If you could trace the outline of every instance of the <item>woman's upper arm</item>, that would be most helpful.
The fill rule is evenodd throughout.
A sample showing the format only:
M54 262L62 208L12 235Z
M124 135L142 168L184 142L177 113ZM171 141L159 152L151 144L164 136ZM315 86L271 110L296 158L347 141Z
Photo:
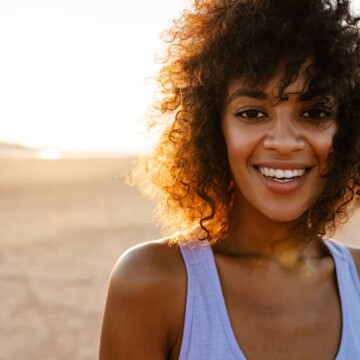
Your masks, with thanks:
M118 261L111 275L101 332L99 360L136 359L167 359L168 355L167 310L167 296L166 275L163 270L161 260L154 258L154 252L148 245L130 251Z

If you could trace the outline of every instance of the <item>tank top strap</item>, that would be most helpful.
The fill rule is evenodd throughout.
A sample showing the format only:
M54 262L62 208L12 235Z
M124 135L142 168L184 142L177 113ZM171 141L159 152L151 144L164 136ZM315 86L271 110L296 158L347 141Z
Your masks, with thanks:
M356 291L360 298L360 281L357 269L353 258L348 248L344 245L332 239L326 239L325 242L329 249L333 257L339 268L341 268L341 263L343 263L343 267L345 267L345 271L349 273L351 279L347 279L352 281L351 282ZM350 284L349 282L345 283L349 286Z
M212 249L207 240L201 241L197 240L187 243L180 243L180 248L186 268L187 274L187 290L185 320L183 337L179 360L245 360L245 357L237 343L230 324L213 253Z
M360 283L357 271L352 255L346 246L332 239L325 240L325 242L334 260L336 269L336 274L339 292L342 310L342 333L340 345L336 360L360 359L360 334L359 330L360 326Z
M186 268L187 278L187 287L186 304L184 326L182 343L180 353L179 360L187 360L191 358L191 354L193 350L191 345L193 340L197 335L196 322L194 318L197 314L197 288L199 287L198 282L201 281L201 269L206 268L206 264L208 256L207 253L211 249L207 241L194 241L184 243L180 243L179 245ZM204 332L208 331L204 326Z
M209 254L212 251L209 244L207 240L199 241L201 240L196 240L185 243L180 243L180 247L183 257L185 264L189 266L206 262L209 258Z

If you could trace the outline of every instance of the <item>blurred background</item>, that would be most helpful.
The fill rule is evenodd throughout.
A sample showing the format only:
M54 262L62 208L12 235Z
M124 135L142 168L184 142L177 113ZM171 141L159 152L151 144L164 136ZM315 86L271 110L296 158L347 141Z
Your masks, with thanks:
M187 3L181 0L18 0L4 1L0 2L0 158L0 302L0 360L20 359L79 360L96 359L100 327L109 274L118 256L131 245L160 237L152 216L154 204L124 183L122 176L130 171L135 158L149 149L151 142L146 135L143 119L154 89L150 79L158 70L154 55L163 48L158 36ZM358 229L359 217L356 213L353 220L335 236L338 240L359 245ZM360 1L356 1L353 8L359 8Z

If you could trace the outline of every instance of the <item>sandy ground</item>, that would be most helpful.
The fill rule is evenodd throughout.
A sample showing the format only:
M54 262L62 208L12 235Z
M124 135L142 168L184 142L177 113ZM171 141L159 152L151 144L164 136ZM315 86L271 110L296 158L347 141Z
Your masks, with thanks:
M56 161L0 159L0 245L0 288L1 298L0 317L0 360L88 360L97 358L100 326L109 274L118 256L126 249L134 244L159 237L159 233L154 224L152 213L154 206L134 189L127 186L116 175L126 172L131 168L131 159L63 160ZM338 233L336 238L344 242L360 245L358 226L360 219L358 215L348 226Z
M152 220L153 205L145 199L134 189L127 187L116 175L126 172L131 167L131 161L123 159L79 160L8 160L0 159L0 227L1 231L0 266L1 319L0 326L0 359L35 360L81 360L97 358L99 332L109 273L118 256L127 248L136 243L156 238L159 234Z

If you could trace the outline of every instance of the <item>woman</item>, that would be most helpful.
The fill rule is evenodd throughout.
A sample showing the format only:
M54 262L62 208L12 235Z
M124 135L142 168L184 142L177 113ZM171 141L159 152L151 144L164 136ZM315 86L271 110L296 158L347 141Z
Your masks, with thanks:
M168 33L169 48L168 57L159 75L163 95L156 107L162 114L155 119L164 129L156 149L147 161L144 173L137 173L144 187L159 200L161 220L174 235L164 240L147 243L129 250L120 259L112 273L103 324L99 359L261 359L329 359L345 360L360 359L360 249L347 247L325 237L346 221L358 203L360 158L360 35L357 18L352 15L347 0L195 0L192 9L185 11Z

